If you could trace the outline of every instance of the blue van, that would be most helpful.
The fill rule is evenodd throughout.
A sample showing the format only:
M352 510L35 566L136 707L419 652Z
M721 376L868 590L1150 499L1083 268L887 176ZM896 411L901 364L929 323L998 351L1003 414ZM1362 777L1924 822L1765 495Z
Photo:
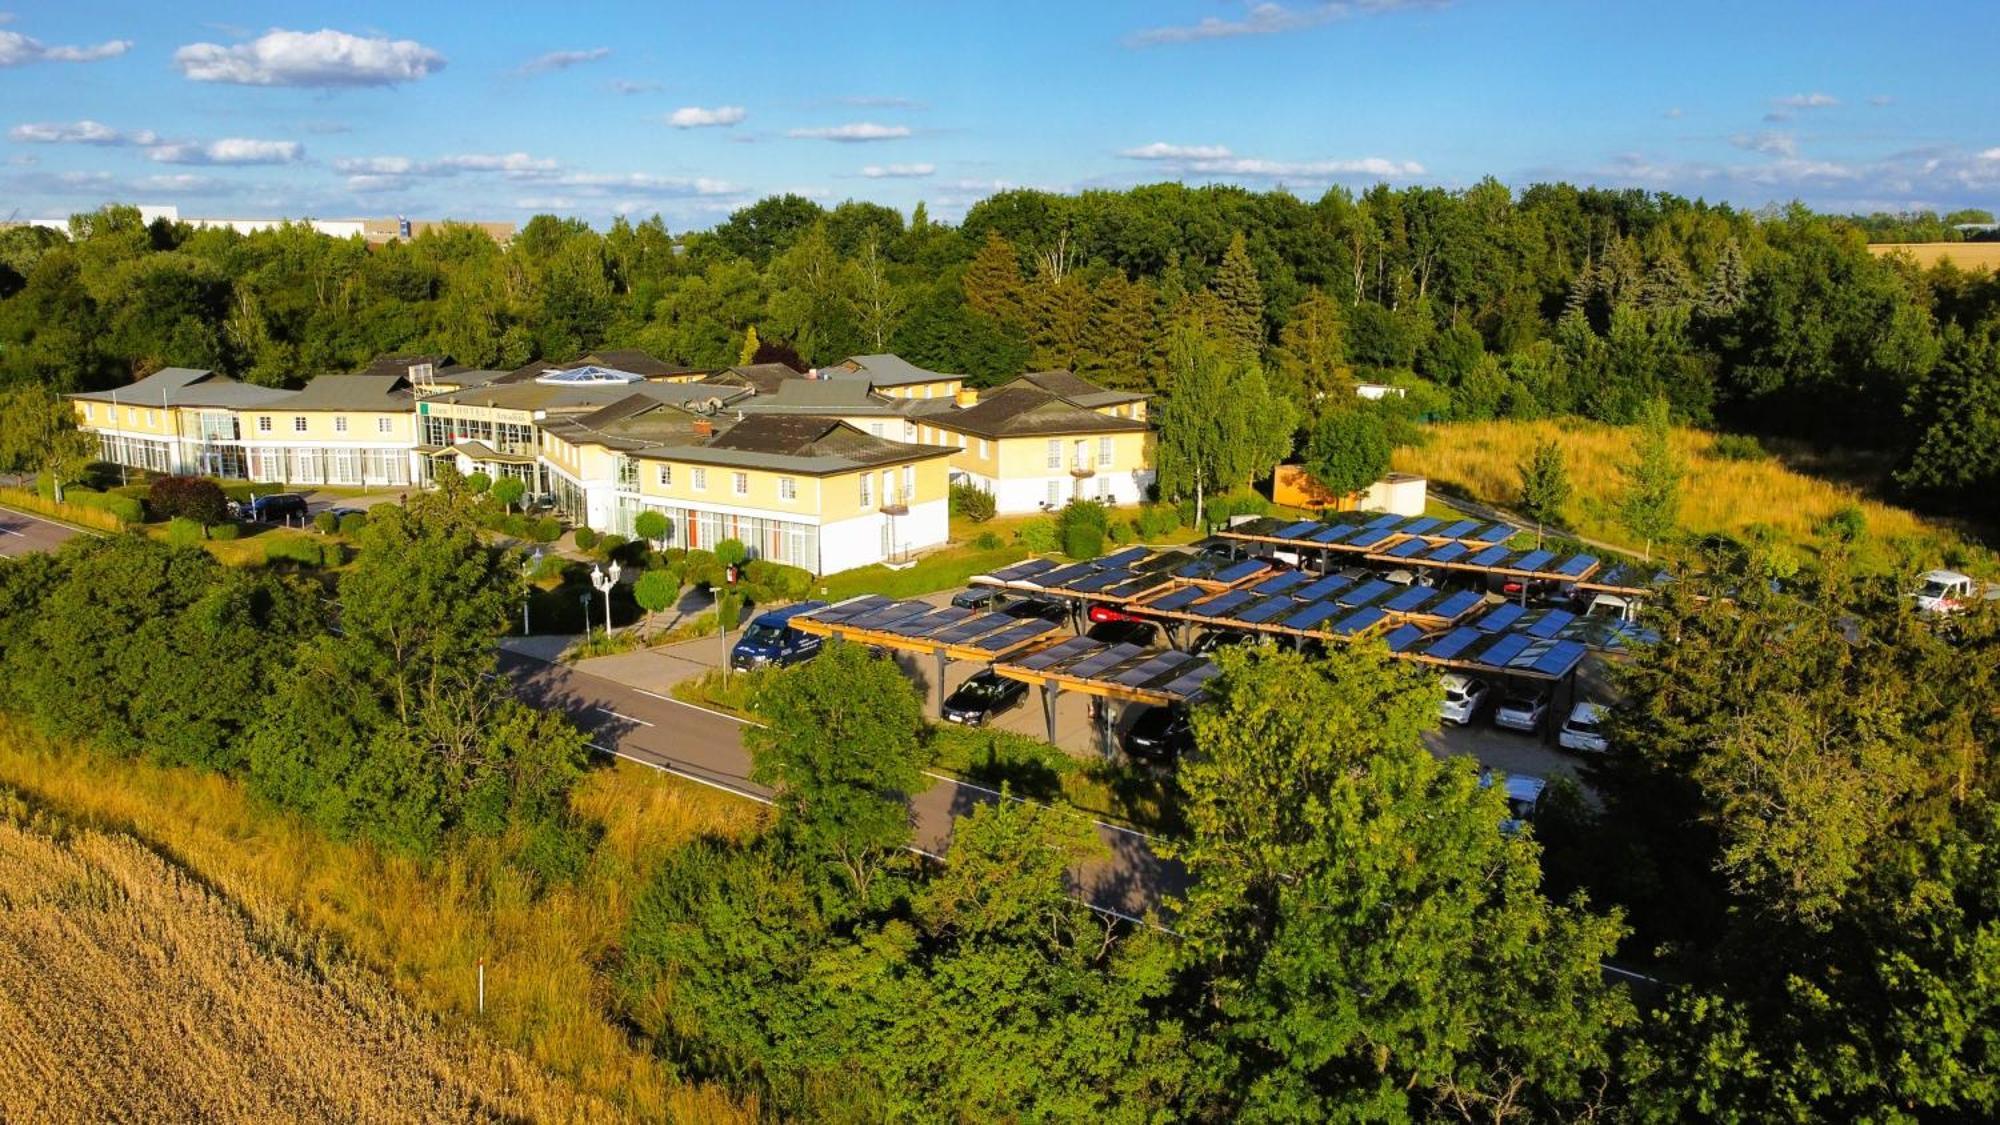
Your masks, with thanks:
M729 653L730 667L739 671L768 666L787 666L810 659L820 651L824 639L790 627L793 618L827 606L825 601L807 601L756 616Z

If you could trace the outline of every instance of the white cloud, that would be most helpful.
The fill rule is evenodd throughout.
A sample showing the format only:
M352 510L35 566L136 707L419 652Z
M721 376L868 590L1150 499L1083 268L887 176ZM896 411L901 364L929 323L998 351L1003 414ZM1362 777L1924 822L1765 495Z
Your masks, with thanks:
M1120 152L1126 158L1157 163L1161 167L1180 174L1195 174L1271 180L1294 179L1313 181L1347 177L1406 178L1424 175L1425 167L1416 161L1399 161L1377 156L1311 161L1284 161L1238 156L1224 145L1183 145L1156 142Z
M649 80L621 80L610 81L609 87L615 92L621 95L630 95L658 91L663 87L660 82Z
M522 152L503 154L465 154L445 156L434 162L432 166L453 171L502 172L513 176L555 171L559 165L551 158L538 158Z
M18 66L40 61L61 62L92 62L117 57L127 52L134 44L129 40L111 40L88 46L64 45L50 46L19 32L0 30L0 67Z
M666 117L667 124L680 129L735 126L747 117L747 112L742 106L725 106L711 107L689 106L676 109Z
M294 163L304 155L303 145L294 141L277 141L240 138L226 138L210 142L175 143L156 145L147 150L150 159L163 163L191 165L268 165Z
M15 126L9 132L10 139L18 142L41 143L68 143L107 146L150 146L159 143L159 136L148 130L122 131L92 120L85 119L70 123L31 123Z
M605 196L618 195L673 198L738 194L743 189L726 181L704 177L669 177L643 173L595 173L575 172L549 178L548 183L582 194Z
M848 95L833 99L836 103L859 108L884 108L914 110L927 109L925 103L912 98L893 96Z
M1193 24L1163 26L1141 30L1128 38L1127 43L1134 46L1182 43L1299 31L1363 16L1381 14L1409 8L1442 6L1450 0L1330 0L1293 7L1265 0L1248 4L1240 18L1206 17Z
M1119 155L1130 159L1147 160L1199 159L1222 159L1232 155L1228 147L1217 145L1180 145L1161 142L1154 142L1143 146L1122 150Z
M1730 144L1740 149L1774 156L1795 157L1798 151L1796 138L1789 133L1767 130L1754 134L1739 134L1730 138Z
M937 167L929 162L908 164L869 165L861 169L861 175L868 178L916 178L932 176L935 172Z
M1881 94L1868 97L1868 101L1871 106L1882 107L1890 105L1894 103L1896 99L1893 95Z
M335 171L347 175L350 191L383 191L407 185L412 178L444 178L466 173L499 173L510 179L527 180L548 178L560 171L560 164L553 159L516 152L503 154L455 154L422 161L402 156L382 156L337 158L331 163Z
M2000 161L2000 147L1994 147L1983 150L1979 155L1979 159L1987 161Z
M1840 105L1839 100L1831 95L1820 92L1812 92L1785 96L1775 99L1775 104L1783 108L1796 109L1829 108Z
M565 69L581 64L600 60L609 56L612 52L607 46L583 50L562 50L549 52L528 61L517 69L516 74L529 75Z
M275 29L254 40L231 46L201 42L181 47L174 55L175 64L190 80L260 86L331 87L385 86L420 79L446 66L442 54L412 40L391 40L385 36L362 37L326 28L313 33Z
M912 135L912 130L906 125L886 125L869 122L860 122L828 127L790 129L786 135L795 139L820 139L844 143L874 142L905 138Z

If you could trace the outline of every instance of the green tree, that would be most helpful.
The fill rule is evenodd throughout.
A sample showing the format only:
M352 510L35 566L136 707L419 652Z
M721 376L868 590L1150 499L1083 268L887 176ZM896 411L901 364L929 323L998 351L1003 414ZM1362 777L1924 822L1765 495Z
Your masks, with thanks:
M1257 364L1232 360L1224 347L1203 336L1197 328L1183 324L1172 339L1171 388L1161 411L1156 459L1159 485L1164 496L1192 495L1198 523L1204 521L1207 495L1245 485L1289 454L1297 413L1288 401L1270 391Z
M512 476L504 476L496 480L492 481L488 490L493 499L499 502L511 513L526 494L526 483L519 478Z
M1435 724L1440 690L1434 677L1369 645L1336 646L1318 663L1289 651L1251 646L1225 651L1207 701L1193 715L1198 754L1182 767L1189 832L1179 849L1194 880L1178 927L1186 937L1184 957L1217 1017L1214 1064L1235 1116L1265 1120L1405 1119L1428 1116L1572 1118L1601 1112L1615 1031L1632 1023L1631 1002L1600 970L1623 930L1618 921L1542 898L1537 847L1530 834L1511 837L1500 831L1506 803L1466 759L1438 760L1420 739Z
M661 545L673 532L672 521L662 512L650 508L641 512L634 520L634 532L641 538L653 544L655 549L661 549Z
M753 707L763 723L747 730L744 738L752 753L752 780L773 788L783 830L798 847L837 866L855 897L866 901L878 870L911 838L906 798L918 790L927 758L920 738L923 715L913 687L892 661L875 657L861 647L836 640L828 643L817 658L775 674L756 694Z
M56 499L61 500L64 485L79 478L99 451L95 438L77 429L73 406L37 385L22 385L0 391L0 465L10 472L46 475L53 484Z
M1313 429L1307 445L1304 468L1320 483L1337 496L1348 497L1364 491L1388 471L1393 450L1386 422L1379 411L1364 405L1350 405L1324 414Z
M1562 448L1558 442L1549 440L1537 444L1529 460L1520 465L1521 485L1519 506L1523 514L1535 520L1537 528L1537 546L1541 545L1544 524L1561 522L1563 512L1572 494L1572 489Z
M1214 328L1231 356L1237 359L1254 361L1261 352L1265 338L1264 323L1264 291L1249 255L1245 235L1239 230L1233 236L1224 253L1211 285L1216 302L1217 316Z
M1645 557L1649 560L1653 544L1672 535L1678 526L1679 490L1684 468L1672 448L1672 429L1666 400L1655 399L1642 409L1638 424L1633 460L1621 468L1626 482L1619 503L1619 517L1626 530L1645 541Z
M680 589L679 577L670 568L654 567L648 569L633 585L633 595L636 602L650 617L671 607L679 597Z
M1307 415L1315 417L1329 408L1346 404L1353 398L1353 373L1347 361L1341 306L1321 289L1314 288L1293 308L1291 316L1280 332L1278 346L1274 352L1276 378L1292 392Z
M745 328L743 342L737 358L737 365L742 366L750 364L760 349L761 345L755 326L751 325Z

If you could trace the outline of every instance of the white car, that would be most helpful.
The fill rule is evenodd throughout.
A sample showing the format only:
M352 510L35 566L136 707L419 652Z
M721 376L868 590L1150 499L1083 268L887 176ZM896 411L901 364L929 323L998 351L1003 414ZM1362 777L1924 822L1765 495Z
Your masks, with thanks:
M1534 819L1547 784L1544 779L1528 775L1509 775L1505 776L1505 790L1509 814L1501 823L1501 833L1511 836L1518 834L1523 826ZM1490 787L1493 776L1490 771L1481 771L1480 782L1482 787Z
M1558 742L1562 748L1574 751L1602 754L1608 750L1608 743L1602 732L1602 725L1606 709L1600 704L1589 702L1578 702L1559 731Z
M1453 673L1441 677L1445 691L1440 717L1445 721L1462 726L1474 721L1491 691L1484 681Z
M1516 688L1510 691L1501 701L1494 714L1494 725L1507 729L1530 733L1540 730L1547 714L1549 699L1545 694L1529 689Z
M2000 585L1978 583L1968 575L1948 570L1933 570L1922 575L1924 586L1910 595L1920 612L1929 615L1943 616L1960 612L1981 597L1991 600L2000 599Z

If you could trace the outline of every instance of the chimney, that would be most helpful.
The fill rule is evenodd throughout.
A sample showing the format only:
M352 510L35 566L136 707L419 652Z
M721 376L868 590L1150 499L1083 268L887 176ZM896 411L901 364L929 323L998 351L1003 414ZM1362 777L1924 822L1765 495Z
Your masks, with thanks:
M975 389L962 387L956 391L955 400L955 407L964 408L976 405L978 401L978 391Z
M710 420L703 418L697 418L692 422L693 433L699 437L709 437L713 435L713 425Z

